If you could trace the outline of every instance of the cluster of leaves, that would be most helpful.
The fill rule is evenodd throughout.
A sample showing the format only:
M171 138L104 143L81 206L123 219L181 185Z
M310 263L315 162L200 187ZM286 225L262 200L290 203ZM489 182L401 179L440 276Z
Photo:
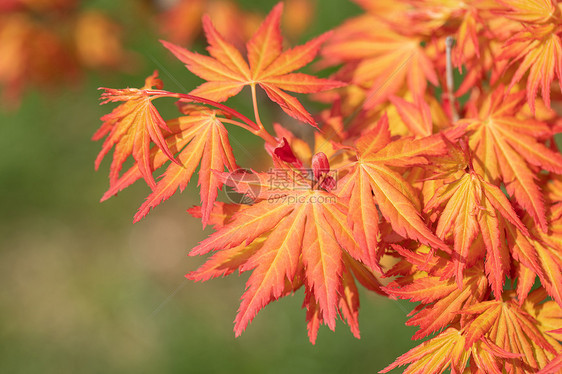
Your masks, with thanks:
M562 370L562 161L553 136L562 130L556 108L562 97L556 81L562 79L562 5L555 0L476 0L469 2L438 0L356 0L366 13L298 47L284 49L280 26L283 4L277 5L245 45L247 58L217 31L209 17L202 18L210 55L197 54L169 42L162 42L193 73L206 81L188 94L165 91L155 72L140 89L104 89L103 102L123 102L103 118L103 125L93 138L106 138L95 166L114 148L105 200L142 178L152 190L134 218L138 220L178 190L183 191L198 167L201 205L188 211L217 230L189 252L191 256L213 253L204 265L186 276L199 282L236 272L251 272L235 322L235 334L240 335L260 309L272 301L303 288L309 336L313 344L321 323L334 330L338 317L346 321L354 335L359 337L357 282L373 292L418 303L406 324L420 327L413 339L429 338L382 371L409 364L406 373L504 373L553 373ZM273 167L267 172L238 169L225 126L238 126L263 139ZM273 124L273 134L267 131L259 117L258 87L287 114L314 129L313 141L303 141L281 124ZM221 103L250 86L254 120ZM337 66L337 72L327 80L295 71L310 63L320 51L322 58L317 66ZM181 117L164 121L152 102L163 97L177 98ZM217 202L218 190L225 184L252 199L250 204ZM309 94L329 107L314 116L289 92ZM455 91L451 79L452 65L464 73L461 84ZM132 155L134 165L122 173L123 163ZM152 174L158 169L166 169L156 181Z

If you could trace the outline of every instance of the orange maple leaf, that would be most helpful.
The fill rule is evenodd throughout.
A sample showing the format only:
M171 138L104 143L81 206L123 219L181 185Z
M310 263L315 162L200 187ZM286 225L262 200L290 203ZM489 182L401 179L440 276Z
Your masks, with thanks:
M265 90L270 99L277 103L288 115L315 126L313 118L296 98L287 94L284 90L300 93L314 93L342 86L343 83L327 79L322 79L302 73L289 73L306 65L314 59L320 46L328 37L329 33L324 34L301 46L285 51L282 45L283 41L279 26L284 4L279 3L274 8L247 44L248 63L242 56L238 50L217 32L209 17L203 17L203 25L209 44L208 50L211 56L206 56L194 53L166 41L161 41L175 56L183 62L190 71L207 81L191 92L191 94L219 102L224 101L240 92L244 86L250 86L255 97L255 86L258 85Z
M178 188L183 191L189 182L196 168L200 163L199 176L200 195L202 204L202 222L205 227L210 217L212 208L217 196L217 189L221 188L223 183L212 171L223 171L225 167L232 172L238 168L228 139L227 132L218 116L220 112L204 108L189 112L189 116L184 116L167 122L168 129L165 133L164 142L177 155L175 163L171 163L155 185L152 192L141 206L134 218L134 222L139 221L153 208L174 194ZM141 165L137 163L113 183L102 199L102 201L114 195L121 190L134 182L142 176ZM150 166L156 169L161 168L168 159L166 154L161 147L155 145L151 150L149 157Z
M322 50L323 57L332 64L338 64L342 62L350 66L353 72L352 77L352 83L367 87L367 98L364 103L366 108L371 108L383 102L390 96L396 93L406 85L416 98L424 95L428 81L437 86L438 79L432 63L421 45L421 38L401 35L393 30L383 21L371 16L364 16L350 20L335 31L334 35Z
M508 244L517 251L526 255L532 261L526 261L523 257L519 276L518 285L517 289L520 300L524 299L534 283L536 275L538 276L543 286L551 297L562 307L562 206L562 202L550 207L549 212L550 223L548 233L543 232L534 225L529 216L524 217L523 221L529 229L531 235L528 237L515 230L508 233Z
M413 103L411 103L397 96L392 96L388 98L396 109L400 118L411 134L422 137L425 136L429 136L433 134L433 125L431 113L429 105L424 100L420 99Z
M117 181L123 164L131 154L135 160L141 174L149 186L154 189L156 185L152 175L153 170L150 158L150 142L154 142L164 153L169 159L177 163L169 149L161 130L169 131L168 127L152 103L153 98L167 95L167 91L160 91L163 85L156 71L146 79L144 87L140 89L131 88L123 89L116 89L102 88L106 91L102 94L103 104L110 102L124 101L124 103L115 108L111 113L104 115L101 119L103 123L99 130L93 135L93 140L98 140L107 135L101 150L95 161L96 171L102 160L111 148L115 147L109 176L111 185Z
M137 163L135 163L126 171L119 176L117 180L112 183L99 201L102 202L115 195L143 177L143 176ZM178 118L166 122L169 131L164 131L163 134L169 147L171 152L175 153L186 145L186 142L180 141L176 142L175 136L182 133L182 120ZM163 151L158 146L154 145L150 149L150 154L149 156L152 168L155 170L163 166L169 159Z
M179 188L183 191L189 182L196 168L200 164L198 185L200 186L200 194L202 205L202 222L204 227L210 215L213 204L217 196L217 190L222 187L223 183L212 170L223 171L225 167L231 171L238 169L228 138L227 131L217 115L216 111L203 109L199 111L192 112L189 116L177 118L182 126L182 132L174 136L176 143L188 144L180 152L177 157L178 163L172 163L164 173L151 194L147 198L135 216L135 223L147 214L149 210L171 196Z
M467 271L462 281L462 289L457 286L451 276L454 270L451 266L432 271L429 276L419 272L399 278L382 289L393 298L409 299L413 302L422 302L409 314L414 316L410 318L406 324L421 327L414 335L412 339L420 339L451 324L458 323L460 319L459 312L468 307L486 299L489 294L488 282L481 266L475 266Z
M562 354L559 354L558 356L549 362L549 364L535 374L549 374L557 372L560 372L562 369Z
M535 349L534 352L537 358L538 366L542 368L538 373L545 374L559 372L562 367L561 355L562 351L562 310L558 304L551 300L545 300L548 295L544 288L540 287L530 293L522 305L523 310L533 317L537 323L537 327L544 337L555 349L558 353L558 355L542 349Z
M466 337L464 331L460 330L455 327L449 327L438 335L414 348L396 359L394 363L378 373L386 373L399 366L410 364L403 374L441 374L450 366L451 373L457 374L464 373L470 358L470 366L474 373L477 369L482 373L502 374L503 361L519 356L503 350L488 340L484 339L472 345L469 350L465 348Z
M562 155L546 147L540 140L547 139L552 136L552 131L547 124L531 118L522 118L518 111L522 104L524 92L510 95L504 98L504 92L501 87L485 98L476 110L476 105L472 105L465 119L458 122L466 125L469 136L469 146L474 152L474 169L488 181L495 184L501 181L505 184L507 192L528 212L542 229L546 231L547 225L543 197L537 182L538 170L543 169L557 174L562 174Z
M371 272L355 259L357 245L347 224L346 205L335 195L322 188L311 188L311 186L320 183L316 172L313 181L295 171L276 175L279 186L267 184L267 175L258 175L258 179L264 182L257 194L258 201L237 211L227 223L193 249L189 255L201 255L214 250L219 250L202 268L187 276L193 280L203 280L227 274L238 268L241 272L252 270L235 322L235 334L239 336L261 308L287 293L287 284L300 284L297 280L302 279L307 295L305 300L310 340L314 341L319 323L326 323L333 331L338 312L345 316L354 332L358 333L356 289L351 273L361 282L371 289L378 289L377 282ZM239 192L244 193L247 189L243 180L237 181L237 174L222 175ZM327 162L324 155L316 155L315 159L322 157ZM282 185L293 186L288 189Z
M436 235L445 240L452 236L454 244L452 260L455 265L457 281L461 289L463 277L463 271L479 259L475 254L481 249L485 249L486 255L485 269L496 298L500 298L503 289L504 279L510 268L510 253L505 240L505 226L513 225L525 235L529 235L528 231L513 209L508 199L498 187L485 181L474 171L462 171L457 179L440 187L424 209L427 212L436 210L440 213L436 229ZM481 238L482 242L473 243L477 237Z
M379 210L395 231L404 237L414 239L433 248L450 252L449 247L433 234L421 218L417 193L394 168L428 164L427 156L444 154L446 152L444 143L440 137L431 137L416 139L405 137L392 142L386 115L381 118L375 128L357 139L355 152L357 160L347 165L345 169L348 173L338 184L336 194L349 199L349 209L348 222L362 250L361 260L370 266L377 267L377 242L379 235Z
M535 107L535 101L539 87L541 87L541 96L548 108L550 104L550 95L551 85L556 76L559 82L562 80L562 45L560 24L562 20L559 3L555 0L540 0L520 1L502 0L498 2L505 6L497 12L517 21L521 22L520 29L504 43L502 53L498 59L508 61L510 65L518 62L518 66L511 80L510 89L528 73L526 88L528 104L534 113Z
M536 23L539 24L549 22L553 18L558 2L557 0L528 0L524 1L508 0L498 0L497 2L505 7L504 9L496 10L496 13L504 15L514 20L522 22Z
M473 343L482 338L488 339L501 348L521 357L513 359L505 360L504 365L506 372L522 373L535 372L541 367L537 359L539 352L543 355L547 353L556 354L556 350L539 329L534 318L518 305L516 301L510 298L511 293L504 295L504 299L482 302L464 310L463 314L473 315L474 319L466 326L466 337L465 348L469 348Z

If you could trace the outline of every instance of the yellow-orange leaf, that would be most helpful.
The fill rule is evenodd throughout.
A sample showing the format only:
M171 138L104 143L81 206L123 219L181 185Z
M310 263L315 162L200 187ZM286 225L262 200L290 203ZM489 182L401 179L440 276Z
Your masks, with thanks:
M454 255L452 259L456 269L456 278L460 288L463 277L463 272L469 265L469 251L478 234L482 237L487 254L486 259L486 272L496 298L501 297L505 275L509 272L510 261L504 233L503 225L513 225L525 235L529 235L528 231L513 209L509 201L499 188L483 180L479 175L472 171L460 176L458 180L444 185L438 189L434 197L427 204L424 210L429 211L436 209L440 213L436 233L441 239L446 239L451 235L454 241ZM498 218L503 216L505 221ZM445 205L440 209L436 208Z
M409 276L403 277L389 284L384 290L393 298L409 299L413 302L419 301L423 303L414 310L415 315L408 320L407 325L416 325L421 327L412 338L417 339L422 338L451 324L456 322L460 319L459 312L483 300L489 293L487 280L481 267L474 267L467 271L463 279L462 288L458 287L453 279L444 279L440 276L425 276L415 277Z
M499 89L484 99L480 106L478 113L473 109L467 119L460 121L464 124L468 124L469 144L474 153L475 160L474 167L488 182L495 183L501 181L505 184L507 191L523 208L527 210L542 229L546 230L547 224L545 214L544 200L537 182L537 172L541 169L560 174L562 171L562 155L547 148L539 139L551 136L551 130L546 124L530 118L524 119L516 114L523 98L522 93L511 95L504 99L503 90Z
M114 183L118 180L120 171L124 162L131 154L134 158L143 177L149 186L154 189L156 185L152 175L153 170L151 166L150 153L150 141L154 142L161 151L170 159L177 163L166 144L162 130L169 131L168 127L152 103L152 99L159 96L159 90L150 90L153 86L161 90L162 82L157 78L158 74L156 71L146 79L144 88L138 89L106 89L102 95L103 103L121 101L125 101L109 114L102 117L103 125L94 135L93 139L97 140L108 135L97 158L95 165L97 170L103 158L111 148L115 147L110 173L110 183ZM163 96L168 92L162 91Z

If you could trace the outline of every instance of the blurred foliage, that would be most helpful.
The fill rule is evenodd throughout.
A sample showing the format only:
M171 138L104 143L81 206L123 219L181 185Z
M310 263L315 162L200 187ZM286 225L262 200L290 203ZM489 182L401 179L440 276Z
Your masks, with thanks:
M187 92L199 82L160 46L155 28L145 22L152 6L139 7L136 0L123 1L98 0L85 2L90 7L101 8L121 23L126 46L140 57L135 69L126 73L90 71L75 85L25 93L19 109L0 113L0 188L1 204L0 227L0 373L344 373L377 372L413 345L409 338L414 330L404 326L409 303L389 301L373 295L364 295L360 318L362 339L357 341L342 325L333 333L326 328L321 329L317 345L311 347L306 334L305 311L299 309L302 293L275 303L260 314L240 338L234 339L232 324L246 276L197 284L185 280L184 274L198 266L203 260L186 257L186 251L204 237L199 221L188 216L184 210L197 203L193 187L166 202L138 224L132 225L132 216L148 192L148 187L138 184L101 205L98 201L107 187L106 172L109 164L104 163L100 172L94 173L93 162L101 144L91 143L90 138L99 125L99 118L114 106L98 106L98 86L115 87L139 86L154 69L159 69L166 88ZM318 4L315 21L303 35L302 40L335 26L348 16L359 12L356 6L343 0L325 0ZM231 137L241 164L247 166L263 146L233 130ZM242 8L266 13L276 1L252 2L240 1ZM165 118L174 111L171 101L162 112ZM241 100L238 104L249 111L250 106ZM276 114L264 115L262 119L278 118ZM194 48L203 49L200 40Z

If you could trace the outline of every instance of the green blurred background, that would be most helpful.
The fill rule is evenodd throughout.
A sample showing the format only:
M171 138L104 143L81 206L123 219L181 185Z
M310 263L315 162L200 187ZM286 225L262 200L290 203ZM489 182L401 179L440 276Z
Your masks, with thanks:
M49 92L27 91L18 110L0 113L0 284L0 373L356 373L377 372L415 344L409 339L414 329L403 325L412 306L362 292L360 317L361 339L356 340L342 322L333 333L322 326L315 347L308 342L302 291L272 304L263 310L240 338L234 338L232 324L248 274L196 284L185 279L184 274L197 268L205 259L188 257L186 252L210 232L202 230L200 222L184 212L198 200L194 181L184 193L162 204L140 223L132 225L132 216L149 191L145 185L138 183L101 205L98 201L107 187L108 159L103 163L100 172L94 172L93 163L101 144L89 140L100 124L99 117L111 110L115 105L98 106L99 87L139 87L154 69L167 68L159 73L169 91L183 91L179 85L192 89L199 82L159 45L159 37L131 8L131 1L108 1L91 2L107 11L124 25L127 46L139 55L140 65L130 73L89 73L74 87L62 87ZM346 17L360 13L356 6L345 0L319 1L317 15L301 42L341 23ZM240 165L249 166L261 144L239 132L232 133ZM277 1L244 1L242 7L266 13ZM166 119L174 115L171 102L162 111ZM247 111L249 107L242 99L239 104Z

